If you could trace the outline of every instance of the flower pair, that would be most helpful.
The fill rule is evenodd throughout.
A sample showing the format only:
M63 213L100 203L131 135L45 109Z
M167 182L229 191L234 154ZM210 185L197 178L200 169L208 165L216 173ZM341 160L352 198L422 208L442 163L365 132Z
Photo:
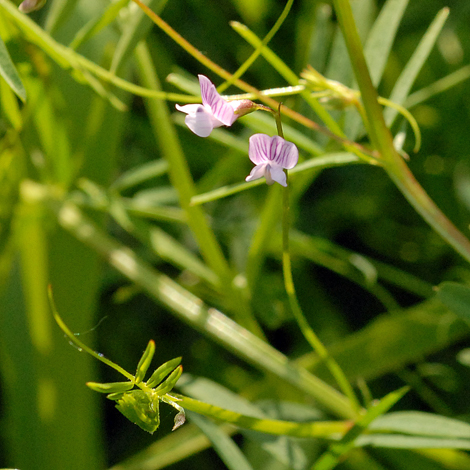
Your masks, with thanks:
M227 102L220 96L212 82L206 76L198 75L201 89L202 104L176 105L176 109L187 114L185 122L191 131L201 137L208 137L213 129L224 125L231 126L236 119L241 116L257 109L257 105L248 100L242 100ZM289 142L278 136L270 137L265 134L255 134L249 138L249 158L256 165L245 181L251 181L265 176L268 186L276 181L283 186L287 186L286 175L282 169L292 169L298 162L298 149L293 143Z

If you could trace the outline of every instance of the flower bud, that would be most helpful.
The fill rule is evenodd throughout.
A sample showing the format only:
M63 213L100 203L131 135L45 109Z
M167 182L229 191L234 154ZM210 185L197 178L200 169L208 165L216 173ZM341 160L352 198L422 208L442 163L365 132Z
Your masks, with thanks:
M29 13L33 11L37 10L41 8L45 5L46 1L47 0L24 0L19 6L19 11L23 12L24 13Z

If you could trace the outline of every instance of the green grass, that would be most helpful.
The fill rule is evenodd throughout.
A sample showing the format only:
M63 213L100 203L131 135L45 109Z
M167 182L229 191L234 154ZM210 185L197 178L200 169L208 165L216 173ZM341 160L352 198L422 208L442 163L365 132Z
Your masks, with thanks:
M0 439L0 467L56 470L189 468L261 470L286 469L470 470L470 427L468 350L470 298L470 243L468 239L470 200L468 66L467 24L470 19L465 0L456 0L448 10L445 2L374 1L176 0L125 1L49 0L43 8L27 16L18 11L17 2L0 0ZM273 114L258 110L202 139L190 132L173 105L201 102L197 74L206 75L228 99L248 99L273 109ZM299 148L300 163L289 172L288 192L277 184L267 188L264 179L244 182L253 166L248 157L248 138L255 133L282 134ZM171 432L178 407L184 408L188 422ZM55 323L47 286L52 290L62 329ZM169 361L151 381L144 376ZM110 393L118 408L94 390ZM282 126L273 118L279 109Z

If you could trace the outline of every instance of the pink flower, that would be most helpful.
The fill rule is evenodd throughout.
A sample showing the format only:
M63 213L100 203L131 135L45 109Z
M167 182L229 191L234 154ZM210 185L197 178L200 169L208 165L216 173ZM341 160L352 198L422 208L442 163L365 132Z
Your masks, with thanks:
M221 97L217 91L213 83L206 77L202 75L198 75L201 90L202 104L190 104L182 106L176 104L176 109L186 114L185 123L192 132L201 137L208 137L213 129L224 125L231 126L236 119L247 112L250 107L249 103L255 105L247 100L241 100L228 102ZM248 108L242 113L234 113L242 108Z
M272 185L275 181L285 187L287 186L287 179L283 169L290 169L294 168L298 161L299 156L297 147L293 143L289 142L278 136L270 137L265 134L255 134L249 138L249 159L256 165L252 170L246 181L251 181L260 178L264 176L268 185Z

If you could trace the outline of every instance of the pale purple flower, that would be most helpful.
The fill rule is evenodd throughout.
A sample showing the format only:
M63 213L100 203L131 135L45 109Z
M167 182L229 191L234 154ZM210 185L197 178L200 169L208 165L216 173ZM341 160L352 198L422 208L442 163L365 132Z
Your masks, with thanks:
M214 128L222 126L231 126L236 119L242 114L246 114L253 103L247 100L238 100L229 102L222 98L217 91L214 85L208 78L203 75L198 75L201 90L202 104L190 104L182 106L176 104L176 109L187 114L185 121L186 124L192 132L201 137L208 137ZM242 112L234 112L243 108L248 108Z
M253 134L249 140L249 159L256 165L252 170L246 181L251 181L260 178L264 176L268 185L272 185L275 181L285 187L287 186L287 179L283 169L290 169L294 168L298 161L299 156L297 147L293 143L289 142L278 136L270 137L265 134Z

